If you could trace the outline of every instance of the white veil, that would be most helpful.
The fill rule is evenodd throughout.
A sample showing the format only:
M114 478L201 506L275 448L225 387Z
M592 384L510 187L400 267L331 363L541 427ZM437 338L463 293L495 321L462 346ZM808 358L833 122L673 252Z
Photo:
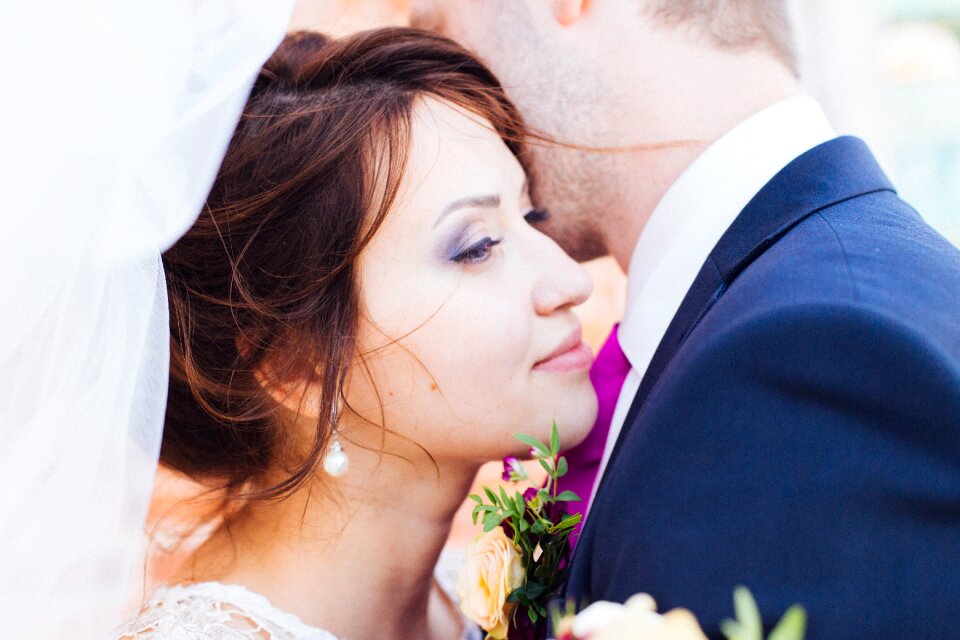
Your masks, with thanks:
M159 254L192 224L209 189L256 72L282 38L293 10L290 0L47 0L0 3L0 637L13 639L96 638L117 623L136 567L157 459L166 394L168 363L168 316Z

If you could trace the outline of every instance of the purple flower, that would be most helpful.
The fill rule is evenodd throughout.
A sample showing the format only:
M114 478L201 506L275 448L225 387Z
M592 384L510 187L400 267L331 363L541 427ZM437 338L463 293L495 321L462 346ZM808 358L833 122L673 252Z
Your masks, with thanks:
M569 514L567 502L555 502L549 504L546 509L546 515L549 520L554 523L558 523Z
M541 617L537 623L532 623L526 610L526 607L521 606L518 609L511 623L507 636L508 640L538 640L546 637L547 633L546 624L546 619Z
M510 456L503 459L503 468L502 479L506 482L516 482L528 479L528 475L524 467L518 458Z
M519 464L519 460L515 457L510 456L503 459L503 468L502 479L505 481L510 481L514 473L515 464Z
M529 502L536 498L538 494L538 490L534 487L530 487L524 492L523 497L526 502Z

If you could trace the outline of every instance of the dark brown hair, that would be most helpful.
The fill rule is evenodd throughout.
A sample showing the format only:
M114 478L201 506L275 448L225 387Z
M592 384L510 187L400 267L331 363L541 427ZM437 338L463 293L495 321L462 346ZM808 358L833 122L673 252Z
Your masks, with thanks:
M313 476L325 450L333 425L329 417L318 420L309 453L291 456L280 405L270 393L304 384L320 389L319 416L329 416L348 372L357 364L356 337L360 316L356 260L388 212L399 188L409 144L411 115L419 98L430 96L464 108L488 120L519 158L524 125L492 73L465 50L443 37L411 29L394 28L371 31L332 41L312 32L289 35L259 74L203 211L192 229L163 256L171 313L171 375L161 457L164 464L235 497L268 499L286 496ZM265 472L281 468L287 473L281 482L263 483Z

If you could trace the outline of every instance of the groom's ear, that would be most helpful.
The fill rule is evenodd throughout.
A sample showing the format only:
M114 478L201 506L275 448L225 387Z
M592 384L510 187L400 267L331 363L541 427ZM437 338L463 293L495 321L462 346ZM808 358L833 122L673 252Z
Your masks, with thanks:
M552 0L553 14L558 23L564 26L568 26L574 23L581 17L587 6L589 0Z

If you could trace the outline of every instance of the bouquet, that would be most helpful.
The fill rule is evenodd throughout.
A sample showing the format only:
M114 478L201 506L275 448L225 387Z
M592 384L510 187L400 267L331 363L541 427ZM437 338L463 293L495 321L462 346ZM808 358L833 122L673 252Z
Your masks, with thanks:
M568 574L571 549L570 535L583 516L569 512L567 504L581 499L571 491L557 492L558 480L568 472L568 463L560 454L559 430L554 422L548 446L526 435L514 436L530 447L530 453L547 474L542 486L535 485L517 457L503 459L503 480L514 485L529 484L525 491L483 488L484 496L470 495L476 504L472 513L474 524L480 519L484 530L470 546L467 563L458 577L456 588L464 615L485 630L487 640L546 640L548 615L557 640L707 640L694 615L683 608L660 614L652 597L640 593L623 604L596 602L577 614L571 601L561 613L556 603ZM756 603L747 588L738 587L733 595L737 620L725 620L721 628L728 640L763 640L763 627ZM789 609L766 640L803 640L807 617L802 607L796 605Z
M504 459L503 479L515 485L525 483L529 485L523 492L515 490L511 496L502 486L498 493L484 486L486 500L477 494L469 497L477 503L472 514L475 525L480 518L484 532L470 545L468 562L459 576L456 587L463 613L486 631L488 640L533 640L546 638L548 602L559 595L567 576L570 551L570 534L582 518L580 513L568 513L567 503L581 500L571 491L557 492L557 481L568 472L567 462L560 454L559 432L554 422L548 446L526 435L515 436L531 448L531 455L547 473L544 486L535 486L520 461L512 456Z

